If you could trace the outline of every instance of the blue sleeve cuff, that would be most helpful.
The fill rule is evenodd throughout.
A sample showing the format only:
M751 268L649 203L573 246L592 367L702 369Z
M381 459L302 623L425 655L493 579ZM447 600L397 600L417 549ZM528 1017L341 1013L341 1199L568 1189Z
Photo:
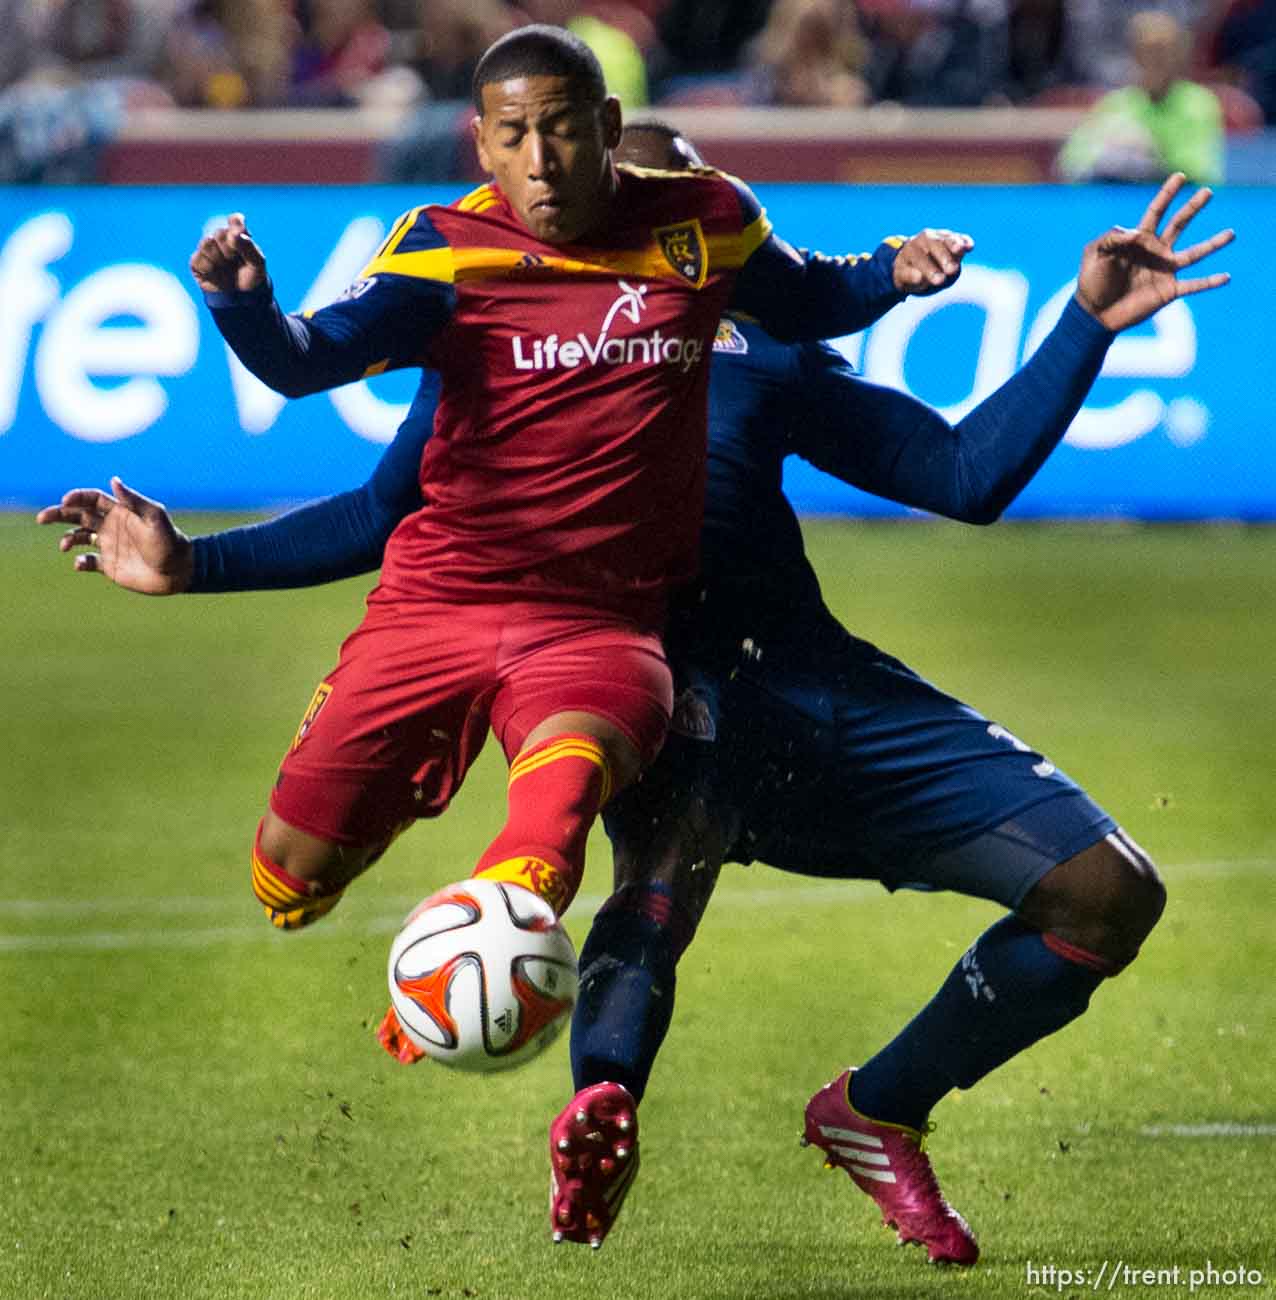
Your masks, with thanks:
M1115 332L1108 329L1083 307L1074 294L1067 302L1056 328L1072 342L1085 349L1109 346L1116 336Z
M874 252L870 260L875 269L881 272L883 295L893 298L895 305L902 303L908 295L896 288L894 278L894 264L901 247L887 240L883 240Z
M192 571L190 581L186 589L187 593L198 593L203 590L208 579L211 538L204 536L198 536L192 539Z
M249 291L215 292L203 291L204 301L211 310L233 308L257 309L268 306L274 301L274 287L268 276L264 283Z

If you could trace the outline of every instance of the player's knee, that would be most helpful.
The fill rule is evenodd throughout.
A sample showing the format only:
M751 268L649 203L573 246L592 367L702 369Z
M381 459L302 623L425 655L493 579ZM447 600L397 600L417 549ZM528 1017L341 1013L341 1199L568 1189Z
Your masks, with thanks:
M613 836L614 880L617 895L654 888L670 898L680 933L680 953L694 936L716 884L732 826L726 814L710 809L703 799L689 796L651 821L642 834L629 836L618 828Z
M1166 889L1149 856L1120 830L1048 872L1026 901L1020 916L1084 951L1096 955L1116 971L1130 963L1162 915L1166 901Z
M258 827L251 856L251 888L271 923L280 929L289 930L304 928L331 912L339 902L350 879L365 867L376 854L324 841L300 831L268 812Z
M1143 942L1160 920L1166 906L1167 892L1164 883L1151 859L1131 840L1122 836L1124 851L1132 853L1135 865L1133 870L1125 874L1122 887L1125 929L1137 945Z

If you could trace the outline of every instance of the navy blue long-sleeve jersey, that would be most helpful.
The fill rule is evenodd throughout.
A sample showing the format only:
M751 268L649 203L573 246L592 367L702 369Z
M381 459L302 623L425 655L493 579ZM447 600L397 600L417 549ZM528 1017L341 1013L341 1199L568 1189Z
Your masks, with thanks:
M715 612L722 608L722 592L729 593L741 621L781 618L820 601L818 582L805 556L798 520L782 489L782 461L793 453L850 484L897 502L968 522L989 523L1000 515L1060 441L1097 375L1113 336L1073 300L1029 363L955 425L912 396L866 382L826 343L779 343L748 318L729 316L723 319L714 345L709 398L708 488L702 540L702 580L718 590ZM428 371L408 416L367 484L261 524L195 539L192 591L209 592L307 585L376 569L385 540L401 518L422 504L416 471L433 426L435 383Z

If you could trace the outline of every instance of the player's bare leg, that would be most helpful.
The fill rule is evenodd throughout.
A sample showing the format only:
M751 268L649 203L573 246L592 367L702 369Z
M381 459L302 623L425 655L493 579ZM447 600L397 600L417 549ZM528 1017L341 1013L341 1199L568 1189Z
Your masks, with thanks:
M595 738L603 747L612 770L613 793L618 792L635 779L642 767L641 755L625 731L610 721L595 714L581 711L564 711L550 716L530 730L520 749L520 756L546 741L568 734L583 734Z
M1018 917L1061 947L1066 944L1076 952L1097 957L1104 974L1116 974L1136 958L1141 945L1161 917L1167 893L1152 861L1129 836L1119 829L1101 841L1052 869L1038 882L1018 910Z
M1016 913L995 924L968 951L928 1006L861 1070L845 1072L813 1097L807 1108L804 1140L824 1150L829 1164L846 1169L856 1184L880 1205L885 1223L897 1228L901 1240L924 1243L933 1262L973 1263L979 1254L972 1233L943 1197L923 1149L930 1108L953 1087L967 1088L1031 1044L1060 1029L1084 1012L1096 987L1130 963L1162 913L1166 893L1149 858L1119 829L1045 873Z
M278 928L290 930L305 927L330 912L340 900L347 885L381 855L389 842L366 846L340 844L320 838L289 824L269 808L259 825L252 856L252 886L269 919Z

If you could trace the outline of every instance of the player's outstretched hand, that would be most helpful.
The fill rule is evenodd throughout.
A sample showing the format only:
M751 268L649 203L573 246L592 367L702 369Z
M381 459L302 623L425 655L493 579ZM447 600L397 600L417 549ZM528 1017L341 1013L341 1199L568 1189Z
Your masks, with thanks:
M970 235L943 229L926 229L908 239L899 249L893 267L894 284L897 290L908 295L923 296L938 292L954 283L960 274L962 258L975 246Z
M243 214L233 213L228 217L227 224L201 239L189 262L190 269L198 286L206 292L244 292L254 289L266 281L266 265L264 256L247 231Z
M131 490L117 477L110 479L113 495L94 489L76 489L66 493L59 504L43 508L36 516L37 523L73 525L59 540L59 550L65 553L81 545L98 548L75 556L75 571L102 574L121 587L144 594L167 595L184 591L190 584L194 554L190 540L174 525L164 506Z
M1233 241L1235 232L1228 228L1186 249L1176 252L1175 243L1191 221L1213 196L1208 188L1198 189L1166 223L1163 231L1157 232L1170 205L1187 181L1183 173L1175 173L1166 180L1135 228L1115 227L1084 248L1076 295L1079 304L1111 331L1119 331L1144 321L1172 300L1223 286L1231 279L1227 272L1179 280L1178 273Z

